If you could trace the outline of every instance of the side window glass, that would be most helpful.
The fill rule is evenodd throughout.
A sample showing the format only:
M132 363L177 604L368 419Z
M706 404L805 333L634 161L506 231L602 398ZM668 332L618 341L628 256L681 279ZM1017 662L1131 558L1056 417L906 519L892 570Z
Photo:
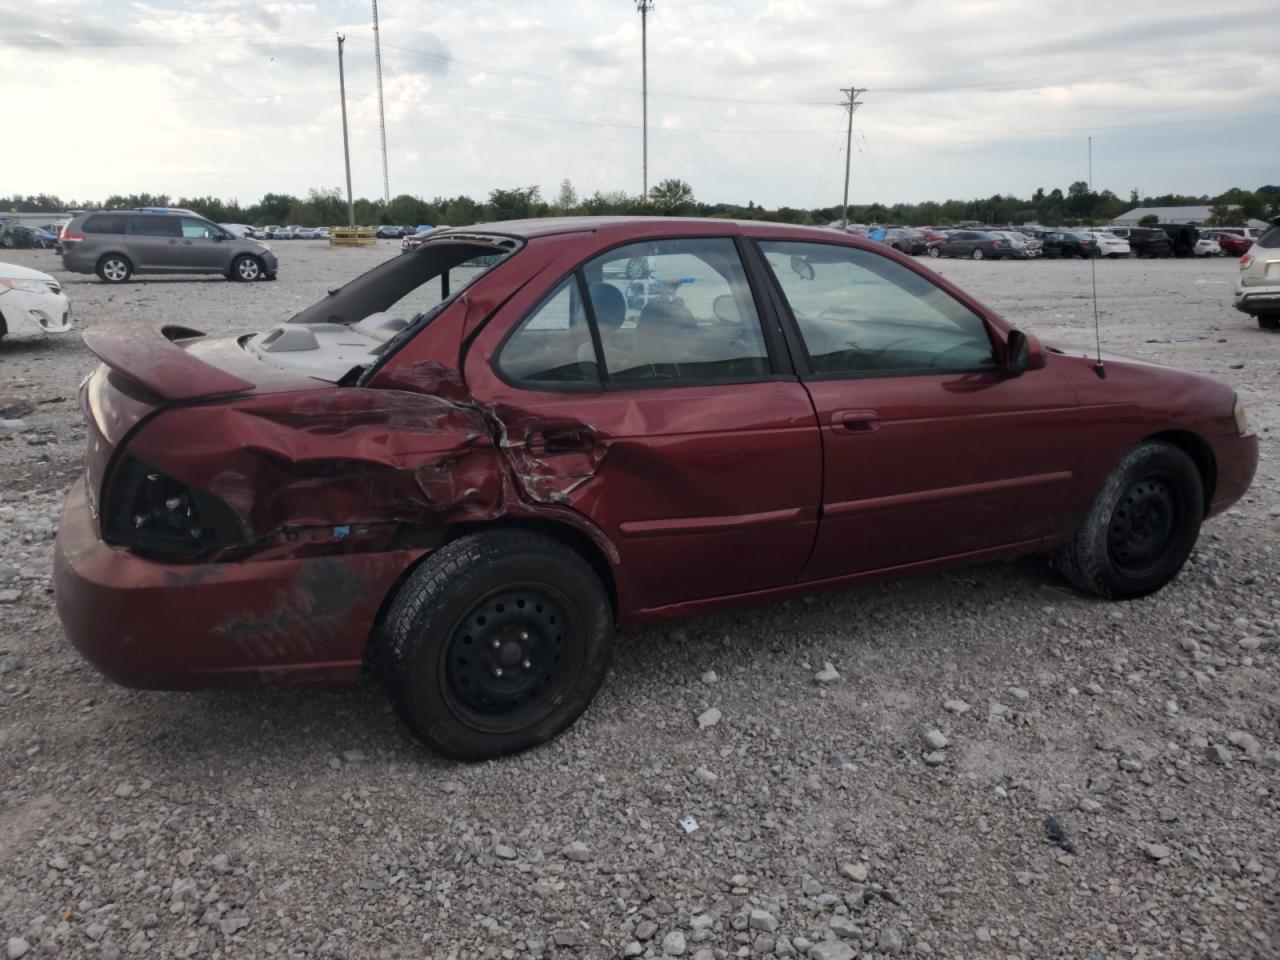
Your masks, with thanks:
M771 366L752 294L733 240L726 238L691 238L640 242L611 250L584 266L592 308L598 329L608 380L618 383L646 381L729 382L755 379L770 374Z
M760 246L791 307L815 373L849 373L971 371L994 366L993 352L984 320L925 277L875 252L833 245L762 240Z
M181 235L179 222L175 217L135 215L130 218L130 233L134 235L173 238Z
M559 284L552 294L523 319L502 347L498 360L499 369L511 381L532 387L566 384L583 384L600 385L595 352L575 275L571 275Z
M1255 242L1260 248L1267 249L1271 249L1280 248L1280 226L1272 226L1263 233Z
M181 221L182 236L187 239L212 239L221 232L219 228L202 220L184 217Z
M97 214L86 219L82 228L85 233L102 234L125 234L126 214L119 214Z

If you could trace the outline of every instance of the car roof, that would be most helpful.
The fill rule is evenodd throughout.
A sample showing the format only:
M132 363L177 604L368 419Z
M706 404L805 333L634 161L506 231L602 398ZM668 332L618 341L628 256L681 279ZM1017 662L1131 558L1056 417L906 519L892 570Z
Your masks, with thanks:
M805 238L830 241L833 236L844 238L852 235L826 228L765 221L684 217L626 216L600 216L596 217L555 217L483 223L440 230L437 237L453 233L468 234L499 234L526 239L565 234L586 232L607 233L614 239L624 239L631 234L639 238L656 236L681 236L793 234L799 239Z

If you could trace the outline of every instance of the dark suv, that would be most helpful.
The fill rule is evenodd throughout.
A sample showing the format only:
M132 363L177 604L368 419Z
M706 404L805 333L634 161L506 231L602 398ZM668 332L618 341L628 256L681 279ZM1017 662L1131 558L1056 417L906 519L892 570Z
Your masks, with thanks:
M216 224L188 212L101 210L77 215L66 226L61 236L63 266L76 273L95 273L107 283L125 283L134 273L215 273L240 281L276 278L277 258L267 245L253 239L237 237Z

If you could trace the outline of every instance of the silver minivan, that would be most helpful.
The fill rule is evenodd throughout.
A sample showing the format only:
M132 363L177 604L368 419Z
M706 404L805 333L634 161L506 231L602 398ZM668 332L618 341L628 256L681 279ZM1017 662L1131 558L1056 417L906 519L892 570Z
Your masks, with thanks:
M149 210L100 210L77 215L64 227L59 238L63 264L67 271L96 274L107 283L124 283L134 274L220 274L232 280L245 281L276 278L277 258L268 245L252 239L238 237L218 225L188 212Z

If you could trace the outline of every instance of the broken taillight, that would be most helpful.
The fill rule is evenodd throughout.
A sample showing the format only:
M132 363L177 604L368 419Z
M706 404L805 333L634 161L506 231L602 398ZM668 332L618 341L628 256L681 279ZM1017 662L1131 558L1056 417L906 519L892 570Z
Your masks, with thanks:
M108 543L155 555L194 560L224 549L244 545L245 537L242 525L234 510L223 500L206 492L187 486L131 456L125 455L112 471L101 517L104 538Z

